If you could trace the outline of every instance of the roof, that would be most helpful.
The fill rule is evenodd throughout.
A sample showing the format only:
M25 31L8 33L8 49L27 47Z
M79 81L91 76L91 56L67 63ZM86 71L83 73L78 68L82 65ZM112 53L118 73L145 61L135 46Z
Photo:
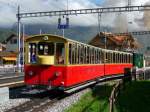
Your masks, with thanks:
M1 43L0 42L0 46L5 47L6 47L6 45Z
M17 56L17 52L10 52L2 51L1 53L0 51L0 56L5 57L16 57Z
M17 34L13 33L12 33L7 39L3 41L3 43L7 43L9 41L14 37L17 37ZM24 41L27 37L28 39L28 35L24 35ZM20 37L23 38L23 36Z
M17 61L17 58L15 57L3 57L1 58L7 61Z
M139 42L130 34L122 35L124 34L121 35L120 33L119 35L110 33L108 32L102 32L98 33L89 43L91 44L95 39L97 39L101 37L105 37L115 43L116 45L121 46L122 46L125 41L130 41L135 48L139 48L140 46Z

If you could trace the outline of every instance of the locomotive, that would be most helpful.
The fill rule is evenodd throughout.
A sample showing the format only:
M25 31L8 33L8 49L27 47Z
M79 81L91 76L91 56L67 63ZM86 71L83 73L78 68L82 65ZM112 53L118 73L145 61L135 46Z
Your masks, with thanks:
M53 89L57 89L65 91L71 91L77 89L86 85L88 85L92 84L105 77L114 77L124 73L124 69L127 68L131 68L134 66L133 63L133 53L123 52L121 51L109 50L96 47L83 43L62 37L57 35L43 34L42 35L38 35L32 36L25 40L25 76L24 80L27 85L31 85L49 87Z

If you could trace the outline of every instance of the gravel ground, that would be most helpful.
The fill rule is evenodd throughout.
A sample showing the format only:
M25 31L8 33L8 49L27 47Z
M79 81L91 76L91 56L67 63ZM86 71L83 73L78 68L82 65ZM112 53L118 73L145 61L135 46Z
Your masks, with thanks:
M81 96L89 91L90 91L90 89L86 89L84 90L83 90L70 96L63 99L49 107L48 109L44 110L44 112L62 112L70 106L78 101L79 101L79 100Z
M20 105L28 101L30 101L30 99L10 99L10 100L3 103L0 103L0 112L3 112L7 110Z

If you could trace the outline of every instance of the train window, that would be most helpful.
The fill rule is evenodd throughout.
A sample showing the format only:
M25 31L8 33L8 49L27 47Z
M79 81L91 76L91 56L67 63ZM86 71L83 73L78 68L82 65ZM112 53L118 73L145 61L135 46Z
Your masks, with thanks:
M96 48L95 51L95 63L96 65L98 60L97 59L97 53L98 55L97 50Z
M120 63L120 53L118 53L118 63Z
M124 63L124 54L122 54L122 63Z
M97 49L97 64L101 63L100 62L100 57L99 59L100 55L100 51L101 50Z
M76 45L72 44L72 50L71 48L72 56L72 64L75 64L75 46Z
M115 58L115 53L113 53L113 63L116 63Z
M82 47L78 46L78 64L80 64L80 58L81 48Z
M90 64L92 64L92 48L90 48Z
M79 53L80 57L80 64L83 64L83 61L84 57L83 59L84 54L83 50L83 46L81 44L80 49L80 55Z
M120 63L122 63L122 54L120 54Z
M101 59L102 63L104 63L105 51L102 51L101 55Z
M108 58L107 63L110 63L110 53L108 51Z
M126 54L124 54L124 63L126 63Z
M94 62L94 49L92 47L91 52L91 64L95 63Z
M124 63L124 54L122 54L122 63Z
M110 63L112 63L112 53L110 51L109 62Z
M95 64L95 48L93 48L93 64Z
M130 63L130 55L128 55L128 63Z
M79 45L77 43L76 48L76 64L79 64Z
M87 49L85 45L84 47L84 64L88 63L87 62Z
M127 63L129 63L129 57L127 53Z
M133 63L133 56L131 54L131 63Z
M98 65L99 62L99 52L97 48L97 61L96 59Z
M110 53L108 51L107 56L107 61L106 59L107 63L109 63L110 59L109 61L110 57Z
M36 45L37 47L36 43L29 43L29 48L28 61L30 63L36 63L37 60L36 55L37 54L36 49L37 48Z
M54 55L54 43L49 43L41 42L39 43L38 44L38 54L41 55Z
M110 63L112 63L112 53L110 53Z
M119 63L121 63L121 54L119 52L118 56L119 54Z
M117 63L117 53L115 53L115 63Z
M93 65L94 63L94 48L92 48L91 54L91 58L92 60L91 59Z
M72 44L69 44L69 64L72 64Z
M125 63L127 63L127 54L125 54Z
M123 62L126 63L125 60L125 54L123 54Z
M132 63L132 55L130 55L130 63Z
M122 54L122 63L124 63L124 54Z
M101 53L100 55L100 50L98 50L98 64L100 64L100 57Z
M88 65L90 60L89 53L90 55L89 51L89 47L87 47L87 63Z
M65 48L64 43L56 43L56 63L59 64L64 64L65 54Z
M111 63L113 63L113 51L111 54L112 57L111 58Z
M120 54L116 53L116 63L120 62L119 61L119 55Z
M77 64L77 44L74 44L74 64Z
M130 62L130 58L128 53L128 64Z
M127 64L129 61L128 55L127 53L127 59L126 57L127 60Z

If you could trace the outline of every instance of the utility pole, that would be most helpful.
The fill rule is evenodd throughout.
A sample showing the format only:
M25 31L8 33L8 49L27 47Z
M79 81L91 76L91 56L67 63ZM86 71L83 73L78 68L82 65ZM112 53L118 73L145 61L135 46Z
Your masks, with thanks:
M22 64L23 62L23 66L24 68L25 56L24 49L25 45L24 47L25 34L25 25L23 25L23 32L22 45L22 55L23 59L22 62L23 60Z
M99 13L98 14L98 29L99 35L100 37L101 27L101 15L103 14Z
M131 0L128 0L128 6L131 6Z
M69 4L68 0L65 1L67 1L66 6L66 12L67 10L66 14L67 15L62 15L63 18L61 18L61 15L59 15L58 22L58 29L62 30L62 36L65 37L65 29L69 28L69 19L68 14L69 16L68 12L69 8ZM66 23L64 23L66 24L62 23L62 19L64 19L64 16L66 16Z
M20 43L21 35L21 26L20 19L22 18L19 17L20 11L20 6L18 6L18 64L17 62L18 68L18 72L22 72L20 70L21 63L20 62L21 57L20 52L20 47L21 43L20 45L21 41Z

